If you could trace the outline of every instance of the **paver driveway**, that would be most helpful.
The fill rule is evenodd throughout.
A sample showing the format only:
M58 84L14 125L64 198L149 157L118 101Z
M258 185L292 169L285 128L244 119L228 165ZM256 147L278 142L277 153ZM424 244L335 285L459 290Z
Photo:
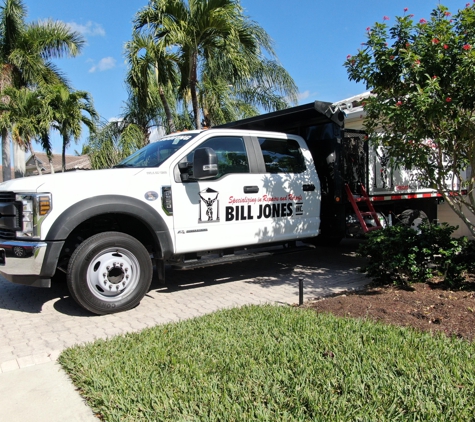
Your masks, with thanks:
M95 316L79 307L69 295L65 284L58 284L49 289L42 289L12 284L0 278L0 368L2 372L55 360L62 350L72 345L134 331L160 324L198 316L223 308L262 303L298 304L298 281L301 276L304 281L304 300L340 291L356 289L367 283L368 279L357 271L364 261L355 254L357 241L345 241L337 248L317 248L301 252L189 271L180 271L166 268L167 285L162 285L154 281L150 290L138 307L127 312L103 316Z

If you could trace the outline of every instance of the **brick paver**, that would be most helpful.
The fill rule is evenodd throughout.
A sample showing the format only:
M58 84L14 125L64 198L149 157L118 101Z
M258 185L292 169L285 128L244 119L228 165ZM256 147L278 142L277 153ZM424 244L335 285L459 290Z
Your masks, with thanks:
M304 281L304 296L305 300L341 291L359 288L369 281L357 270L363 264L354 252L357 246L356 242L344 242L339 248L318 248L307 251L257 260L188 271L180 271L166 268L167 285L162 285L155 282L139 306L127 312L103 316L95 316L79 307L70 296L64 284L54 285L50 290L12 284L0 277L0 373L55 360L61 351L70 346L140 330L148 327L195 317L221 309L250 304L275 303L280 304L298 304L298 281L301 276Z

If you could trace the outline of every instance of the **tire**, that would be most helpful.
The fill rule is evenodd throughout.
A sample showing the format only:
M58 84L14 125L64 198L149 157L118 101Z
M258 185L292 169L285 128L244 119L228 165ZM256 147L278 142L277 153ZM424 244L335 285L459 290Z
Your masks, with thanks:
M417 231L419 226L425 219L427 222L428 218L427 216L423 211L417 210L407 209L401 213L398 217L398 221L400 224L413 229Z
M82 242L74 252L69 262L67 274L67 284L71 295L78 304L93 313L100 315L115 313L128 310L138 305L150 287L153 272L152 263L148 251L138 240L126 234L117 232L103 232L95 235Z

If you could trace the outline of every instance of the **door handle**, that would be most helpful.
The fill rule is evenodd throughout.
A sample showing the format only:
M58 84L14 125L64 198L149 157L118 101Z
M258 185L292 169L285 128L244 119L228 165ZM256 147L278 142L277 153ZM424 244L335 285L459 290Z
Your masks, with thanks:
M244 193L258 193L259 191L259 187L257 186L244 186Z
M311 184L304 184L303 187L303 191L315 191L315 185Z

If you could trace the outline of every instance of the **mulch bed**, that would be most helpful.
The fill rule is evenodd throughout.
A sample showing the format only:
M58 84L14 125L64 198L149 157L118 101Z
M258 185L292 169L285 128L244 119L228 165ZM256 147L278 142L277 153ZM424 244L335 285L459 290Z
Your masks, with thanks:
M427 283L416 283L404 288L395 286L371 287L347 294L342 294L319 299L309 302L305 306L313 309L318 312L327 312L340 316L370 319L400 326L412 327L419 330L434 332L441 332L449 336L454 336L471 341L475 338L475 277L467 277L467 281L462 290L451 289L441 282Z

